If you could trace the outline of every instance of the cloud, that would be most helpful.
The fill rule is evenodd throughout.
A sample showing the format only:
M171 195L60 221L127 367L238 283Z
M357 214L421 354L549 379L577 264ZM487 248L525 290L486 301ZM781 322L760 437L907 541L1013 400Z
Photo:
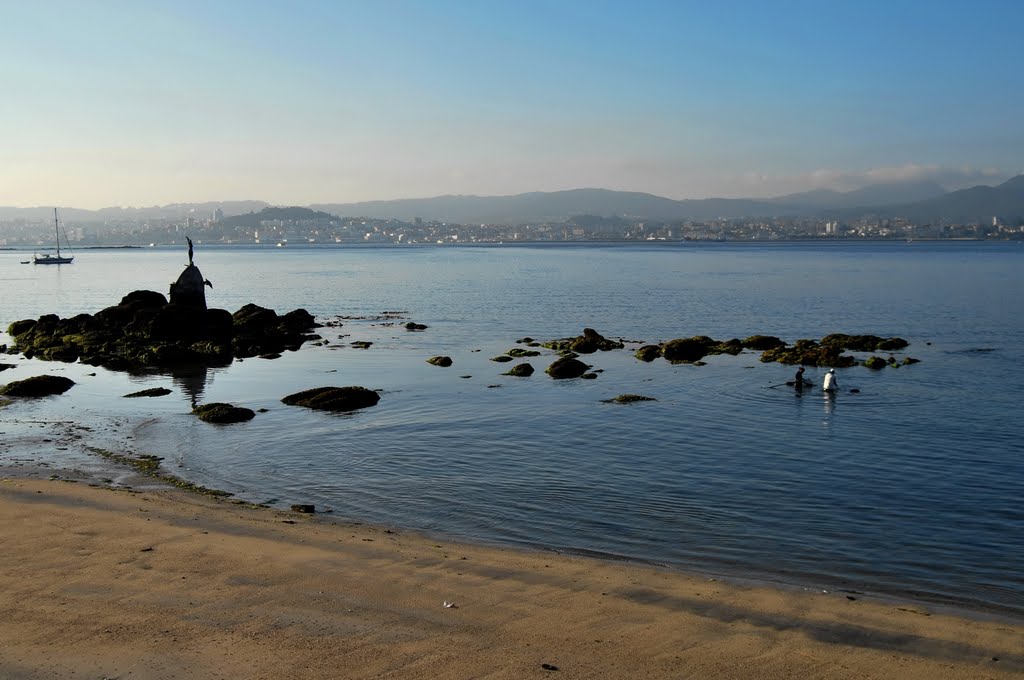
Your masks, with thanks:
M848 170L832 168L820 168L807 173L785 174L776 174L751 171L726 179L720 184L733 187L728 193L735 196L745 195L765 197L817 189L830 189L840 191L849 191L875 184L933 181L949 191L980 184L995 185L1015 174L1000 168L980 168L968 166L956 167L908 163L901 166L871 168L862 170Z
M1007 178L1011 174L997 168L951 167L936 165L923 165L909 163L901 166L874 168L861 171L845 171L826 169L815 170L810 176L811 184L816 188L828 188L840 190L850 190L873 184L886 184L904 182L919 182L930 181L938 183L947 189L957 189L976 184L997 182Z

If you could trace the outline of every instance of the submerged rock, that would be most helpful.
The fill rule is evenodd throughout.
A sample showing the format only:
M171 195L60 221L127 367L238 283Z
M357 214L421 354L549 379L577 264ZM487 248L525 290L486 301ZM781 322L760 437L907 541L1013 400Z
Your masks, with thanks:
M335 387L328 386L310 389L284 397L281 401L289 405L296 405L318 410L337 411L349 411L372 406L377 404L380 398L378 392L359 386Z
M126 398L156 397L168 395L172 393L170 389L163 387L158 387L156 388L151 388L123 395Z
M512 348L505 353L509 356L516 358L533 357L540 356L540 352L536 350L528 350L521 348Z
M434 356L427 359L426 362L436 366L445 367L449 367L453 364L453 360L447 356Z
M63 394L73 386L75 382L63 376L42 375L8 383L0 388L0 393L8 396L34 398Z
M197 406L193 409L193 413L202 421L215 424L228 424L248 421L255 417L255 412L250 409L242 407L237 407L231 404L218 402Z
M646 401L658 401L654 398L636 394L622 394L612 399L602 400L605 403L618 403L622 404Z
M491 361L501 363L505 363L510 362L514 360L512 356L506 355L499 355L492 358L491 357Z

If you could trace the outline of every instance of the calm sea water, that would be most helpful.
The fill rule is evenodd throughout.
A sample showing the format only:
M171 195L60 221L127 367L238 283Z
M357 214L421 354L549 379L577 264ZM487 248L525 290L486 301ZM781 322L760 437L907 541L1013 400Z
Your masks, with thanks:
M44 422L65 418L91 426L85 440L122 433L118 445L162 456L171 472L250 500L277 503L310 502L343 516L476 540L596 553L828 589L845 588L1024 616L1024 451L1019 414L1024 395L1024 247L1015 243L867 243L863 244L670 244L456 247L197 247L196 263L214 284L207 301L232 311L250 301L284 312L302 306L324 320L340 315L366 317L321 330L328 346L308 347L274 361L253 359L195 375L129 376L83 366L16 360L3 382L45 372L67 374L80 383L63 397L0 409L0 429L6 442L37 442L38 458L85 466L81 457L33 434ZM650 343L701 334L723 339L762 333L793 340L839 332L902 336L920 365L874 372L862 367L839 370L842 394L827 400L817 388L801 395L777 384L793 378L791 367L759 363L756 353L711 358L701 367L638 362L629 350L586 356L601 373L595 381L553 381L542 372L554 355L529 359L539 372L528 379L501 376L510 366L489 361L527 335L541 340L578 335L585 326L625 340ZM1 321L98 311L134 288L164 291L185 265L185 249L82 251L67 268L20 265L27 253L0 252ZM378 407L338 416L283 406L281 396L319 385L361 385L383 391ZM188 414L192 398L270 409L249 423L225 427L207 426ZM172 397L125 401L120 394L158 384L174 388ZM374 316L394 310L430 328L415 334ZM621 393L641 393L658 401L621 405L601 403ZM453 357L450 369L424 363L436 353ZM25 447L7 446L0 457L22 456ZM350 347L354 340L373 341L367 351ZM824 372L807 369L816 384Z

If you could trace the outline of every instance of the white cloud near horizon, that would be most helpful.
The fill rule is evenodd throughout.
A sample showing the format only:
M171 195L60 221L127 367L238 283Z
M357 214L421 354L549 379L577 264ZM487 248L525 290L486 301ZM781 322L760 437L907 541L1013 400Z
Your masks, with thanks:
M927 164L907 163L900 166L870 168L861 170L848 170L833 168L820 168L808 173L780 175L750 172L732 180L737 190L729 196L740 197L745 190L750 197L771 197L815 189L829 189L839 191L850 191L876 184L932 181L951 191L980 184L991 185L1000 183L1013 176L1014 172L999 168L955 167Z

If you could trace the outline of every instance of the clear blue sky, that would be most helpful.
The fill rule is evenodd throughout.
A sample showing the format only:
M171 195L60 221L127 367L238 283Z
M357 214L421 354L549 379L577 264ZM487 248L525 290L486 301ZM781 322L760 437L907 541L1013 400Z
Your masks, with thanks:
M286 205L455 194L499 194L591 187L645 191L674 198L775 195L819 187L845 189L896 178L936 179L950 188L999 181L1024 170L1024 3L988 1L743 2L400 0L263 2L0 0L0 204L95 207L252 198Z

